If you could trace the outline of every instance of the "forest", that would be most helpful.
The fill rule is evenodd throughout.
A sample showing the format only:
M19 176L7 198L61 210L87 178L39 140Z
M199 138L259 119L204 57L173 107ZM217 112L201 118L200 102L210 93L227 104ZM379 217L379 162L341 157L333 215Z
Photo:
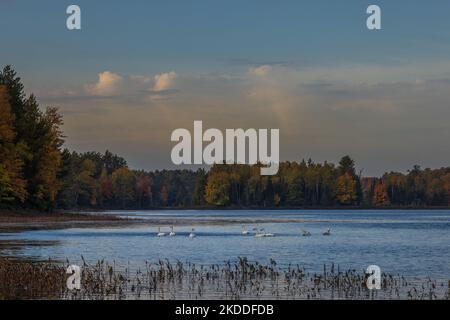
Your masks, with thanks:
M311 160L305 160L280 163L278 174L273 176L260 176L260 165L234 165L216 164L207 170L158 170L154 171L134 170L128 167L125 159L108 151L80 153L64 148L63 119L56 107L41 109L34 94L26 95L21 79L9 65L0 72L0 209L26 209L44 211L83 209L146 209L169 208L394 208L450 207L450 167L435 169L425 169L415 166L406 173L388 172L380 177L364 177L356 171L356 163L348 156L344 156L337 165L328 162L316 163Z

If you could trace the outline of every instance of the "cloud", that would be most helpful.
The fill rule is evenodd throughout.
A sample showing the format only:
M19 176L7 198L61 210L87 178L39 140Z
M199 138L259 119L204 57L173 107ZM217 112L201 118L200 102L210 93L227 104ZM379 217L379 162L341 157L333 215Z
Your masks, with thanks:
M146 84L150 83L150 78L148 76L140 75L131 75L129 76L130 80L131 80L140 84Z
M172 89L175 85L175 79L177 78L177 74L173 71L171 72L165 73L161 73L154 76L154 82L153 91L158 92L167 90Z
M98 74L98 81L96 84L88 86L87 89L88 93L95 96L110 96L115 94L118 90L123 79L120 75L107 71L105 71Z
M269 75L269 74L272 70L273 69L272 66L268 65L263 65L258 67L252 68L250 68L248 72L251 75L264 78L265 77Z
M60 101L47 99L45 103L60 105L65 116L65 127L71 146L81 150L113 149L117 153L127 154L132 165L149 169L171 167L170 151L173 146L169 138L172 130L176 128L191 128L194 120L203 120L205 128L280 128L281 154L283 161L310 157L318 161L328 160L337 161L341 154L350 154L365 168L364 174L379 175L386 169L402 170L412 166L413 161L425 166L442 166L450 155L447 145L450 134L448 123L450 94L450 77L437 79L423 76L418 72L404 72L405 76L392 79L392 73L387 70L385 75L361 83L360 78L345 79L349 71L356 75L366 73L356 68L349 68L348 72L341 66L331 70L299 69L283 66L272 66L268 68L263 65L254 67L252 74L246 65L236 74L183 75L176 79L176 95L169 89L175 85L173 76L124 76L120 87L120 94L108 99L90 96L77 99L64 95ZM415 141L413 146L404 141ZM407 74L411 74L411 78L405 79ZM369 65L365 70L372 70Z
M105 71L98 74L98 79L97 83L84 85L80 90L72 90L74 94L58 94L64 96L81 99L103 98L109 98L125 100L129 102L134 101L146 102L153 101L153 102L167 100L172 93L175 86L175 81L178 76L174 71L157 74L152 78L149 76L141 74L122 75L109 71Z

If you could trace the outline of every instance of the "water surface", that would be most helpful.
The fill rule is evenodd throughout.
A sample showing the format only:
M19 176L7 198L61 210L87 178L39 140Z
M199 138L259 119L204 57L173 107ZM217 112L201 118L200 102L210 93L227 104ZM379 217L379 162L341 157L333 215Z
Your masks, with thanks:
M450 210L425 210L421 211L383 210L340 211L332 210L273 210L267 211L247 210L199 211L192 210L174 211L112 211L106 213L149 220L138 225L109 228L90 228L30 231L1 235L0 240L26 240L23 246L3 250L2 254L31 258L68 260L74 263L79 263L82 255L89 263L103 259L136 268L148 261L154 262L163 259L201 264L221 264L228 260L235 261L238 256L244 256L253 261L269 263L272 258L281 266L299 264L311 272L322 272L324 264L334 263L342 269L362 270L372 263L380 266L383 272L423 278L450 279ZM256 227L276 235L272 238L259 238L241 235L243 228L251 230ZM154 222L159 220L164 221L162 231L169 233L170 220L175 224L176 237L156 237L157 227ZM39 246L27 245L28 241L48 242L54 244ZM311 237L300 236L302 228L312 233ZM197 238L188 239L193 227ZM321 234L331 227L331 237Z

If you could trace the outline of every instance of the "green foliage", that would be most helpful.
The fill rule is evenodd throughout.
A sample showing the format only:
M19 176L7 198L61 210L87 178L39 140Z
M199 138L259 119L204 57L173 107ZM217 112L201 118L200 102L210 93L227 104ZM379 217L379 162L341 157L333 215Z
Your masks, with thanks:
M339 175L349 174L353 176L355 175L355 163L353 159L352 159L347 155L343 157L342 157L339 163L338 169Z
M23 202L28 206L43 209L52 209L55 204L56 197L59 187L57 176L60 165L60 148L63 142L61 129L62 119L56 108L47 108L45 112L41 111L33 94L26 98L21 81L12 68L7 66L0 73L0 108L2 115L2 122L1 126L3 133L1 143L2 163L11 180L14 202ZM7 126L11 127L13 132L7 133Z
M112 177L112 186L113 196L117 204L123 209L127 207L127 205L135 200L135 177L133 173L127 168L120 168L113 172Z
M450 168L420 170L418 167L406 174L394 173L385 174L382 178L362 178L351 174L350 170L341 171L340 168L326 162L322 164L310 161L280 163L279 173L274 176L260 176L260 165L215 165L207 172L202 169L196 171L182 170L166 170L150 172L129 170L125 167L113 169L112 174L108 174L103 155L99 154L95 157L97 162L93 161L92 153L80 154L63 150L62 187L58 197L58 206L68 208L145 209L167 207L225 206L264 207L326 207L355 206L361 204L366 207L411 206L425 205L430 206L448 206L450 197Z
M337 181L336 192L336 197L338 202L343 205L354 205L357 199L356 181L349 173L345 173L339 177Z
M206 201L204 196L205 194L205 188L207 181L207 175L204 169L199 169L197 172L197 176L195 184L194 192L193 193L193 197L192 201L194 205L199 206L205 205Z
M14 126L15 120L15 116L12 112L8 91L6 85L0 85L0 167L2 171L0 179L0 204L5 203L23 202L27 196L27 192L25 188L27 182L22 178L23 162L21 155L23 154L23 145L20 143L16 144L15 142L16 134Z
M112 201L113 196L111 175L108 171L112 172L118 169L126 167L126 161L122 158L107 151L103 154L96 152L89 152L81 154L64 149L61 154L62 162L58 177L61 185L61 189L57 197L57 203L60 208L99 208L107 206L113 206Z
M12 184L11 183L11 179L2 165L0 165L0 203L7 203L12 202L14 201Z
M207 184L205 190L205 198L208 203L218 206L224 206L229 204L230 198L231 176L224 172L214 172L209 175Z

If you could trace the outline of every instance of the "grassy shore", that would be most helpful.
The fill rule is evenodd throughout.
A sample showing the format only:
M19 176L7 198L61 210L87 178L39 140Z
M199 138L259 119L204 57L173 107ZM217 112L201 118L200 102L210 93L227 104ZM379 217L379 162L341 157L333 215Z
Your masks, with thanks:
M57 212L52 213L31 211L9 211L5 210L0 212L0 233L5 233L18 232L30 230L51 229L55 229L77 227L85 226L90 227L112 226L125 223L137 222L122 218L117 216L98 213L87 213Z
M341 271L335 266L325 266L321 274L311 274L297 265L279 270L275 261L265 266L256 262L250 262L245 258L240 258L234 262L228 262L222 265L203 266L179 262L172 264L166 261L160 261L156 263L147 263L144 269L132 270L126 268L118 269L115 265L102 261L92 265L85 262L82 266L81 290L68 290L66 284L68 276L66 272L67 264L48 262L26 262L0 258L0 299L150 299L154 300L169 299L449 299L449 283L436 281L430 279L415 281L396 275L382 274L381 290L368 290L366 284L366 274L353 270Z
M103 221L122 220L115 216L106 215L100 214L76 213L68 212L59 212L49 213L45 212L25 211L0 211L0 223L11 222L41 222L50 221L54 222L77 221Z

